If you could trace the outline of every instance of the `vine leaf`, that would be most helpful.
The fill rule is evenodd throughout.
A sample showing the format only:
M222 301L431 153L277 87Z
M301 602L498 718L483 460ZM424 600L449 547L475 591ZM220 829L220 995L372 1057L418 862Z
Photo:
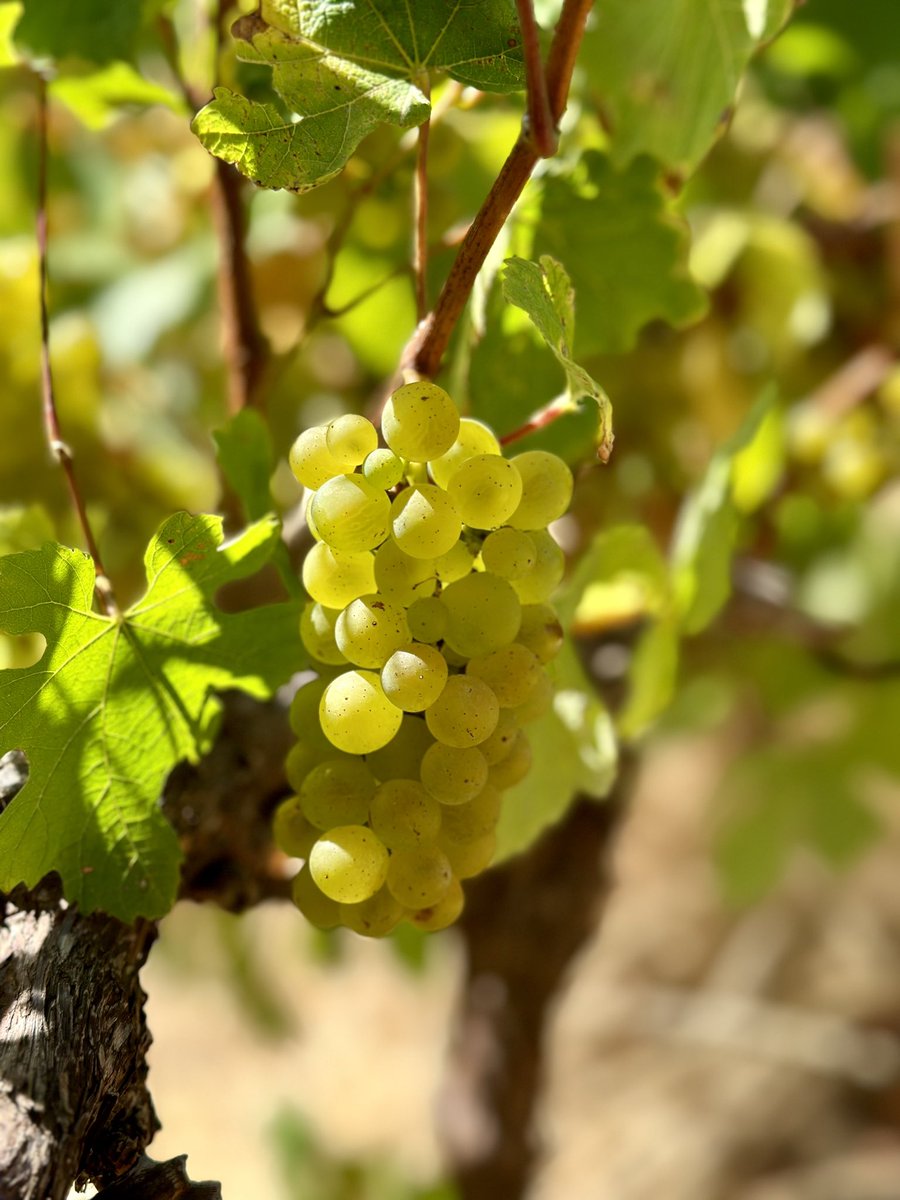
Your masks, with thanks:
M503 278L503 294L509 302L524 310L563 368L566 380L566 393L553 402L553 407L561 413L578 409L580 401L586 398L596 404L598 411L598 455L604 462L608 460L613 442L611 403L603 388L573 360L571 347L574 339L575 315L575 293L568 275L561 263L549 255L542 255L538 263L515 257L506 260Z
M272 516L248 528L235 540L223 546L221 517L176 514L163 524L144 555L148 587L142 598L117 619L92 612L95 566L86 554L54 544L0 559L0 629L13 634L39 632L47 640L46 652L33 667L0 671L0 750L21 749L29 759L28 783L0 816L0 891L22 882L30 887L51 870L61 874L67 899L88 912L99 908L126 921L162 916L176 900L180 854L176 836L158 808L167 773L182 759L196 761L210 746L221 706L211 690L235 687L264 698L302 664L296 632L299 606L292 601L227 615L217 608L214 595L222 585L255 572L270 559L279 541L279 524Z
M113 5L107 0L28 0L14 32L15 44L30 58L59 60L73 58L95 63L108 63L114 60L131 61L143 18L142 0L117 0Z
M289 113L285 114L274 104L254 101L225 88L216 88L214 100L198 113L192 127L207 151L237 166L241 172L260 186L306 191L337 175L363 138L383 122L407 128L427 121L431 106L422 85L431 71L445 71L460 81L493 91L508 91L524 86L518 28L509 0L484 0L474 9L458 0L451 4L430 0L348 0L339 5L313 0L270 0L261 13L243 17L234 25L238 57L273 68L273 85Z

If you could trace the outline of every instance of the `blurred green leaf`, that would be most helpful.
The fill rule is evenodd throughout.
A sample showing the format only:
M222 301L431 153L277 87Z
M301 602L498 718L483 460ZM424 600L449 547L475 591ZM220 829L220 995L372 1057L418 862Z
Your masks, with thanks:
M73 58L99 63L132 59L142 18L142 0L47 0L27 0L15 34L16 45L30 58L62 60Z
M49 93L64 104L90 129L100 130L121 115L124 107L162 105L173 111L186 114L187 110L183 99L167 88L144 78L127 62L117 61L89 73L67 73L56 78L50 84Z
M267 425L258 411L246 407L234 416L225 427L213 432L221 468L227 481L242 502L247 518L252 521L261 518L273 509L269 483L274 467L274 455L271 438Z

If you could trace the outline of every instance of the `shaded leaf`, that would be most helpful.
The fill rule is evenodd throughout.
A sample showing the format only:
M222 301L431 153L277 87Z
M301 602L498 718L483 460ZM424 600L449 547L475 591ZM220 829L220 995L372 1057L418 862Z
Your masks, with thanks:
M56 60L75 58L98 63L106 63L116 60L131 60L142 18L142 0L66 0L27 0L14 36L18 48L30 58L50 58Z
M269 481L274 468L274 454L269 429L259 412L246 407L236 414L225 427L213 433L220 465L226 480L242 502L246 516L250 521L259 519L273 509Z

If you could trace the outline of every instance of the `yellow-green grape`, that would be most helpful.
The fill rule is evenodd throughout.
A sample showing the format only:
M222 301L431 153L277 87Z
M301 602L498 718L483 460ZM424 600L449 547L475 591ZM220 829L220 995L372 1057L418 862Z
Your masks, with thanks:
M406 489L396 496L390 506L390 525L395 541L406 554L418 558L433 559L449 551L458 540L461 529L461 520L455 505L446 492L432 484L418 484Z
M394 651L385 663L381 675L382 685L386 696L400 708L407 712L421 712L431 706L439 696L447 680L448 672L446 660L433 645L409 643Z
M339 749L355 755L368 754L386 745L397 732L404 715L384 694L378 675L372 672L355 670L343 673L327 685L323 693L319 710L320 723L325 736Z
M369 454L378 447L378 434L373 424L363 416L355 414L345 414L331 421L326 427L326 445L332 457L347 469L351 470L362 463Z
M337 645L346 658L358 666L380 669L393 652L411 640L404 608L376 593L353 600L338 616L335 629Z
M461 885L457 879L453 879L445 895L436 903L408 914L409 921L418 928L426 932L437 932L450 926L458 919L464 908L465 896Z
M321 891L314 880L307 863L294 879L292 885L292 898L295 905L307 920L315 927L325 930L337 927L341 922L340 906Z
M317 720L315 734L309 739L305 737L291 748L285 760L285 774L288 782L292 788L298 791L309 772L316 766L337 753L335 748L322 733Z
M439 597L433 596L416 599L407 609L407 621L413 640L424 643L434 643L440 641L445 635L448 619L448 614Z
M300 799L303 811L309 822L321 832L337 825L351 825L364 824L367 820L370 801L376 790L376 780L366 764L354 757L328 759L314 767L305 778L300 789Z
M306 605L301 616L300 627L300 635L302 643L312 658L327 665L338 665L347 662L346 656L339 649L335 641L335 623L339 615L339 610L327 608L315 601Z
M508 522L512 527L527 530L543 529L564 514L570 504L573 488L572 474L567 464L557 456L546 451L535 450L523 453L510 460L522 479L523 491L520 503Z
M421 594L428 594L435 589L435 572L432 560L425 558L414 558L404 552L393 538L389 538L375 551L374 558L375 590L401 605L409 605Z
M464 524L476 529L491 530L503 525L517 509L523 494L522 476L512 462L497 455L476 455L466 460L453 474L447 487L448 493L454 501Z
M513 708L525 702L542 674L542 666L532 651L519 642L513 642L508 645L484 655L471 658L466 667L466 673L481 679L489 685L496 695L501 708Z
M442 831L446 838L461 843L474 841L494 831L499 819L502 802L502 796L499 790L488 783L477 797L465 804L444 807L442 814Z
M320 830L315 828L304 814L299 796L293 795L279 804L273 816L273 841L287 855L304 859L308 857L311 847L320 834Z
M468 575L473 569L475 556L464 539L460 539L444 554L435 559L433 564L435 576L443 583L447 584Z
M489 737L498 723L500 710L497 698L489 686L479 679L461 675L456 675L449 678L439 698L425 713L426 724L435 739L449 746L461 748L477 745Z
M293 696L289 711L289 719L292 730L298 739L327 746L327 741L321 733L318 717L319 704L328 681L321 678L315 678L302 685Z
M406 778L389 779L380 785L372 798L369 811L369 825L389 850L407 849L435 840L441 825L441 812L439 804L418 781Z
M345 472L344 466L334 458L327 446L325 426L316 426L301 433L294 442L289 453L289 465L296 479L306 488L317 489L330 479Z
M461 418L459 426L459 430L456 440L446 453L430 461L428 469L431 477L438 486L446 489L452 476L466 460L476 455L501 455L501 448L495 435L487 426L471 418Z
M828 447L821 466L823 478L839 496L851 500L863 500L873 492L886 474L888 463L882 446L876 441L862 441L846 434L835 438Z
M389 858L388 851L371 829L358 824L335 827L321 836L312 847L308 863L313 881L326 896L339 903L359 903L374 895L384 884L388 874Z
M392 450L385 448L376 448L366 458L362 467L362 472L366 479L381 490L387 491L396 486L404 476L405 470L403 461Z
M511 581L525 576L534 565L537 559L537 551L531 533L505 526L490 533L482 544L481 557L485 569Z
M501 762L512 749L519 730L519 722L511 709L501 709L497 725L491 735L479 744L479 749L490 766Z
M380 938L389 935L406 915L406 911L392 895L384 885L375 895L366 900L356 904L341 904L340 909L341 924L362 936Z
M387 495L361 476L354 474L337 476L327 481L315 492L310 505L310 512L321 539L337 551L358 552L374 549L388 536L390 521L390 502Z
M520 725L526 724L539 718L549 711L552 703L554 692L554 686L552 680L543 670L536 683L528 697L523 703L515 707L513 711Z
M316 601L331 609L342 609L356 597L376 591L373 554L368 551L352 553L336 551L325 542L319 542L310 549L304 560L302 571L302 579L305 590Z
M513 587L523 604L540 603L548 600L559 584L565 571L565 557L562 550L547 530L538 530L531 533L536 549L536 560L532 568L522 576L511 581Z
M460 842L455 841L442 832L437 842L450 863L454 876L459 879L471 878L483 872L493 860L496 850L496 833L492 831L476 839Z
M516 639L532 651L541 663L547 663L559 653L563 640L563 630L556 611L547 603L522 605L521 620Z
M457 653L467 658L487 654L516 639L521 619L521 604L509 582L488 572L474 573L447 586L442 591L441 600L447 610L448 620L445 641Z
M386 746L367 756L367 763L377 779L383 782L395 778L409 778L414 779L419 776L420 764L424 755L430 746L434 744L434 740L424 720L418 717L404 716L398 732Z
M391 855L387 878L387 885L392 894L404 907L416 910L437 904L449 891L453 878L451 867L445 854L433 844L427 844L411 849L398 850Z
M532 747L525 730L519 729L509 752L498 762L492 765L489 770L489 782L502 791L512 787L523 780L529 772L533 761Z
M401 458L418 462L430 461L443 454L453 445L459 431L460 419L456 406L447 392L434 383L423 381L402 386L393 393L384 408L381 423L383 435L389 448Z
M488 781L488 764L479 747L456 748L435 741L423 756L419 771L420 778L427 791L441 803L451 805L465 803L475 798Z

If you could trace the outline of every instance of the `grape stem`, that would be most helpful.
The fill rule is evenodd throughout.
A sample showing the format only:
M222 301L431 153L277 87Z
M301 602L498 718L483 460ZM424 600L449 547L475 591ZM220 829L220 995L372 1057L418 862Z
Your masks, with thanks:
M513 443L538 430L545 428L562 416L573 411L573 404L566 398L558 398L530 416L524 424L516 429L500 437L500 444L504 446Z
M526 75L528 128L534 148L541 158L551 157L557 152L558 138L555 121L551 112L546 77L541 59L538 31L532 0L517 0L517 9L522 38Z
M111 617L117 617L119 613L111 583L105 569L86 509L86 504L75 475L72 451L63 438L57 409L49 342L47 182L48 166L48 102L46 81L42 75L36 73L37 87L38 158L36 209L36 236L38 256L40 327L41 340L40 357L42 402L45 429L49 450L64 472L71 499L89 551L95 565L95 591L100 608Z

